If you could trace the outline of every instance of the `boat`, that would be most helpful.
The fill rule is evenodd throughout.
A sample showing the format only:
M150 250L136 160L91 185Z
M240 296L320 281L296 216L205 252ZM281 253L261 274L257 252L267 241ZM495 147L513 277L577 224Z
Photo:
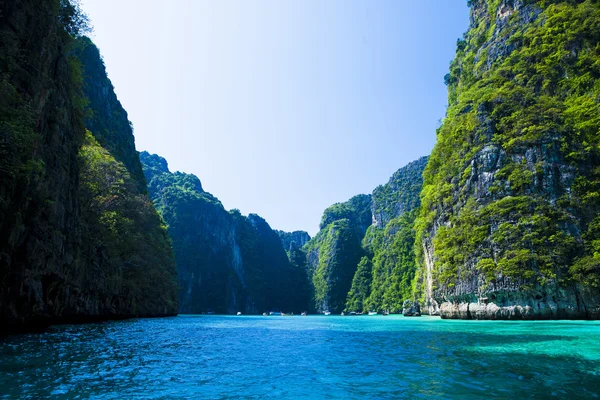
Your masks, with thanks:
M347 315L354 316L359 315L355 312L353 311L351 312Z
M264 311L263 316L269 316L269 314L265 312Z
M307 312L303 312L302 311L301 316L307 316Z
M283 314L280 312L276 311L272 311L268 314L271 316L280 316Z
M327 311L324 311L323 314L327 316L331 315L331 312Z
M237 316L241 316L243 314L241 312L237 312Z
M369 311L368 314L369 316L373 316L379 314L375 311Z

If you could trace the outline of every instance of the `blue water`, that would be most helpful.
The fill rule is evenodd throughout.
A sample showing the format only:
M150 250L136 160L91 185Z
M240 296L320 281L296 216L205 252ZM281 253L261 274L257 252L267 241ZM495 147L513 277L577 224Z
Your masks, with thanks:
M269 399L296 398L304 399L431 398L449 399L510 398L597 398L600 394L600 322L526 322L452 321L433 317L405 318L401 316L351 317L274 317L180 316L175 318L151 319L54 327L47 333L15 336L0 340L0 398L97 398L101 399L144 398Z

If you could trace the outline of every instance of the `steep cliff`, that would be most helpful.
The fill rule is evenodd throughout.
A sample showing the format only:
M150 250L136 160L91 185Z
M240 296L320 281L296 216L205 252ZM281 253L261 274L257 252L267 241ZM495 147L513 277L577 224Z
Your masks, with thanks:
M380 185L373 191L372 198L372 205L373 225L379 228L383 228L394 218L402 216L405 212L409 212L419 207L420 203L420 194L423 184L422 174L427 163L429 157L422 157L417 160L410 163L396 171L385 185Z
M80 63L83 81L83 92L87 101L85 116L85 125L99 143L103 147L119 162L125 165L129 173L139 186L139 193L147 193L146 184L138 154L136 150L132 126L125 111L117 97L112 84L107 75L105 66L98 48L86 37L79 37L73 47L72 54L76 56Z
M400 313L404 300L413 299L413 283L417 269L414 248L414 222L420 202L419 196L422 186L422 174L427 162L427 157L423 157L397 170L386 184L378 186L371 195L358 195L344 203L338 203L326 209L322 218L319 233L302 249L306 253L308 272L313 278L315 309L320 312L327 310L332 312L351 311L362 312L372 310Z
M449 91L449 108L425 172L416 248L421 264L419 287L431 313L438 312L445 318L504 319L559 318L600 318L598 239L599 235L600 143L600 70L598 66L600 31L600 3L593 1L497 1L471 0L471 22L469 30L457 44L457 53L446 79Z
M347 295L351 287L353 277L364 252L360 244L361 238L358 234L356 228L348 217L328 223L307 245L307 258L312 274L312 280L314 287L314 307L317 312L329 311L333 313L339 313L344 310Z
M141 185L85 131L84 107L89 102L83 91L84 86L93 82L83 77L81 63L74 53L86 18L67 0L23 1L2 2L0 12L0 310L2 331L25 329L57 322L150 315L166 315L176 312L175 284L173 264L168 239L157 215L143 192L129 189ZM123 246L121 233L134 234L147 232L154 241L141 245ZM90 192L90 188L106 188L118 191L110 201L102 193ZM161 282L162 293L153 293L153 278ZM96 208L102 201L109 206L101 211ZM111 165L110 171L101 171L99 165ZM113 140L120 138L121 132L114 131ZM129 151L128 157L136 157L135 151ZM156 261L146 262L156 254ZM132 235L129 240L143 239ZM117 225L128 223L127 229ZM131 219L115 220L120 216Z
M282 242L283 246L287 253L291 265L293 269L292 278L294 282L294 294L297 298L298 304L306 305L302 311L313 311L314 288L312 284L312 273L307 262L306 253L304 247L311 239L308 233L304 231L285 232L277 230L276 232Z
M303 231L286 232L278 230L276 232L282 242L284 248L288 253L294 249L300 248L304 246L310 240L310 236L307 232Z
M312 277L312 282L314 290L314 309L318 312L329 311L336 314L343 310L347 294L350 289L353 277L359 262L364 253L360 242L372 220L371 211L371 195L359 195L352 198L348 202L334 204L326 209L322 217L318 234L307 243L303 249L306 254L308 274Z
M198 313L207 312L255 314L274 309L299 312L308 308L308 288L304 267L290 262L278 233L272 230L266 221L257 215L242 216L237 210L227 212L217 198L204 191L199 179L194 175L178 172L170 173L166 160L158 156L143 152L141 158L151 197L168 226L177 262L180 286L180 312L185 313Z
M387 183L376 188L372 195L372 205L373 223L368 229L362 243L368 259L360 263L371 269L367 272L359 268L348 297L346 306L347 310L361 312L372 310L400 313L404 301L413 299L413 282L416 272L416 262L414 250L414 222L420 203L419 195L422 187L422 174L427 162L427 156L410 163L396 171Z
M0 293L0 308L4 330L24 324L43 323L44 318L55 313L49 309L48 293L57 282L65 282L67 269L74 267L77 254L77 228L78 224L77 193L78 170L77 155L84 132L83 121L74 104L71 64L67 54L71 38L59 20L60 7L56 1L3 2L0 17Z
M79 152L80 181L79 198L81 220L80 229L81 235L80 254L78 258L79 268L71 273L74 286L81 292L77 306L77 313L98 315L139 316L173 315L177 313L177 287L175 261L166 228L145 191L140 193L140 181L132 176L124 164L116 160L109 151L102 147L89 131ZM112 132L117 137L120 132Z

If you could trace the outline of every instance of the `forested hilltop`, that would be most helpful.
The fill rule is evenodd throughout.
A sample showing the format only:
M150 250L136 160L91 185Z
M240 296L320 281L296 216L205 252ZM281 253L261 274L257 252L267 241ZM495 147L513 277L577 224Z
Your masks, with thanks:
M0 298L1 332L28 329L57 322L129 317L173 315L177 312L175 264L166 230L149 200L127 115L116 98L97 49L84 35L88 21L76 5L64 0L23 0L2 2L0 16Z
M421 210L417 224L417 250L421 273L418 290L431 312L450 318L505 319L538 318L600 318L600 146L600 3L596 1L470 0L471 24L463 39L458 41L456 56L446 77L449 94L449 107L424 175Z
M255 214L244 216L237 210L227 211L216 197L203 190L200 180L194 175L169 171L166 159L142 151L141 158L150 193L156 207L168 225L168 230L172 239L179 273L180 293L180 313L202 313L209 312L234 314L239 311L248 314L257 314L273 310L299 313L308 309L310 302L310 288L304 265L296 261L295 253L308 235L304 232L287 233L273 231L265 220ZM286 249L280 235L285 238Z

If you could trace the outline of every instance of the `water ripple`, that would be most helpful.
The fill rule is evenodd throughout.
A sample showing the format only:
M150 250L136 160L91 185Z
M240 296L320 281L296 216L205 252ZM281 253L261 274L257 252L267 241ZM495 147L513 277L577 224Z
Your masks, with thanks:
M292 398L302 399L433 398L445 399L512 398L597 398L600 390L600 324L595 322L542 321L536 322L446 321L435 318L371 317L255 317L182 316L174 318L127 321L56 327L45 333L15 336L0 341L0 398L81 398L106 399L141 398L273 399Z

